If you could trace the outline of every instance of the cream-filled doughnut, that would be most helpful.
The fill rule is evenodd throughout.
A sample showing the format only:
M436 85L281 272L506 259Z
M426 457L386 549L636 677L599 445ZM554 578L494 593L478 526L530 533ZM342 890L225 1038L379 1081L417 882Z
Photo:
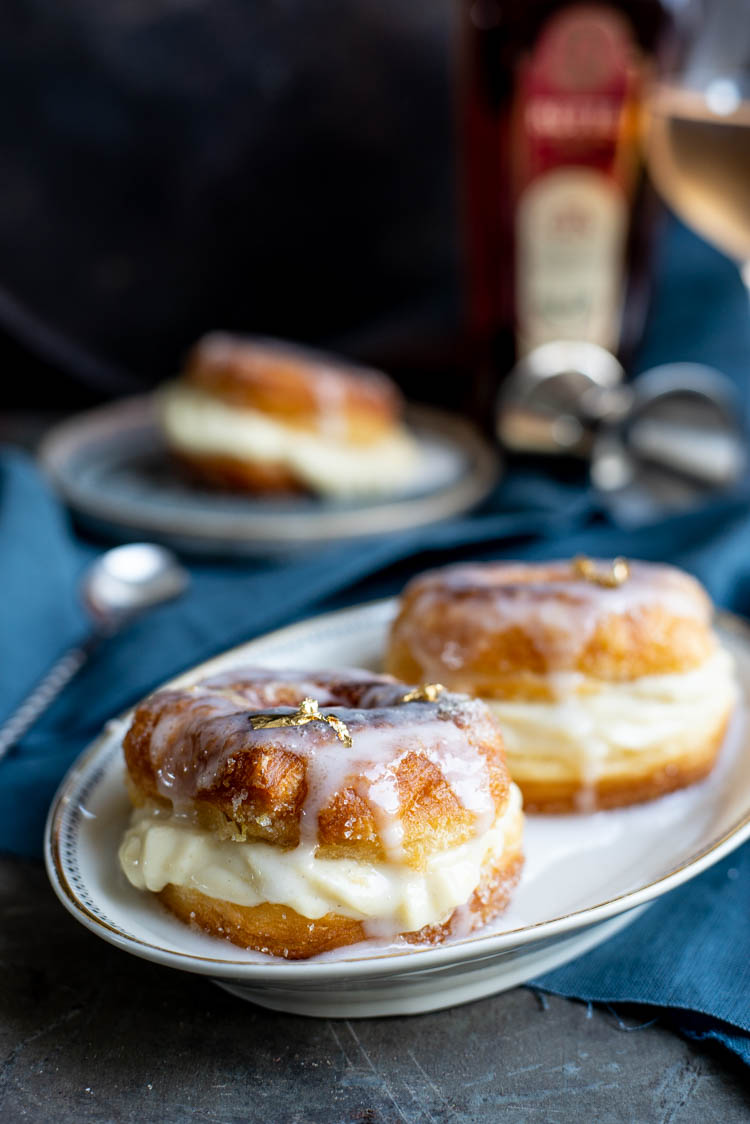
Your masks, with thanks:
M417 460L416 443L402 423L403 403L397 388L386 375L277 341L247 339L214 332L203 339L189 353L182 377L162 388L157 399L163 429L171 451L205 480L220 486L257 492L306 490L340 497L384 494L409 483Z
M187 688L162 691L139 705L123 743L134 812L119 852L121 866L135 887L154 892L177 917L245 947L297 959L374 937L433 943L472 931L502 911L520 874L522 823L520 794L509 778L498 726L483 703L436 688L424 691L370 672L297 672L238 669Z
M714 763L736 696L731 657L720 645L712 626L712 605L697 580L671 566L621 560L605 561L582 558L548 563L491 563L458 565L422 574L406 587L390 638L386 666L391 673L417 681L435 680L484 699L498 719L504 735L510 773L522 789L526 808L549 811L617 806L657 796L705 777Z

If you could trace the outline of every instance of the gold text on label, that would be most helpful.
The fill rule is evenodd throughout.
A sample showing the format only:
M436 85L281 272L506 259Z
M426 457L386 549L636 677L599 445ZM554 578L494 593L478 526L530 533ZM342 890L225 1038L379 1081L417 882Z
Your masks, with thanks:
M336 735L348 749L353 745L350 733L345 723L336 716L321 714L317 700L310 698L305 698L296 712L290 715L251 715L250 720L253 729L260 729L301 726L313 721L321 721L326 723L335 731Z

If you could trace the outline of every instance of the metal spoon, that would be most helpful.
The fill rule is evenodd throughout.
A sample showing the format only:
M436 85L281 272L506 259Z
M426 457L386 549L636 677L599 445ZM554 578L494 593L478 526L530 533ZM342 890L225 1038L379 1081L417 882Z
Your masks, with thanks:
M189 583L189 576L170 550L152 543L132 543L108 551L95 560L84 573L81 586L82 599L92 621L93 626L89 635L82 643L69 649L53 666L21 705L0 728L0 761L48 707L104 639L115 634L143 612L183 593Z

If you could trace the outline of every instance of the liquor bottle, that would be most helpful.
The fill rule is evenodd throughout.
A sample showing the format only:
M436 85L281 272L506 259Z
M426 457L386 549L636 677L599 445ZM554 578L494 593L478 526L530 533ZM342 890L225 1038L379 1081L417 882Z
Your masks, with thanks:
M551 340L583 340L603 346L626 361L641 330L647 301L649 222L654 203L642 170L642 117L648 84L678 40L671 10L663 0L590 0L584 3L547 0L461 0L460 142L464 201L468 319L477 384L474 403L485 413L498 383L519 356Z

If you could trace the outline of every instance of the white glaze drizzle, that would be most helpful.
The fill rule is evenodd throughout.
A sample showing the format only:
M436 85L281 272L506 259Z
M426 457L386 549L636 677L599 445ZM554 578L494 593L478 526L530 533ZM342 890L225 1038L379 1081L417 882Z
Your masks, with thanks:
M687 672L642 677L623 683L609 683L578 675L555 678L558 695L552 700L487 700L504 732L510 769L533 769L534 761L543 768L558 759L565 768L574 762L581 786L578 802L580 810L589 810L596 804L596 787L604 772L639 756L646 759L655 748L663 754L663 745L674 744L676 754L693 737L699 740L710 739L735 703L737 695L733 659L726 649L720 648L700 666Z
M266 746L280 747L304 761L306 790L300 818L300 842L308 846L316 841L320 813L336 793L352 787L369 803L381 842L390 861L402 860L403 827L396 769L409 753L421 754L436 765L461 804L475 816L475 833L485 832L495 816L487 759L477 747L483 739L496 739L498 734L483 703L446 693L436 702L400 702L407 686L367 672L337 673L288 673L239 668L180 691L165 692L151 703L161 702L151 734L150 753L160 794L170 800L177 811L188 808L199 792L211 789L234 755ZM253 714L293 714L298 701L310 694L322 702L321 713L335 715L346 723L354 742L351 750L344 747L330 726L319 722L273 729L253 729L250 719ZM291 706L271 706L280 693ZM362 703L361 707L329 705L341 701Z
M317 411L317 429L320 434L334 441L345 440L348 435L348 427L346 417L346 390L341 375L334 370L326 367L319 367L313 373L313 385Z
M439 678L452 670L456 684L462 668L475 659L488 637L518 626L528 635L550 671L572 669L600 622L610 615L635 615L646 607L658 604L675 617L710 624L711 606L698 583L688 575L670 566L638 562L630 563L630 577L617 587L606 587L577 576L568 561L538 564L507 563L463 564L429 573L414 581L408 610L395 625L394 635L405 642L420 667L424 678ZM597 559L597 566L605 567L607 563Z

